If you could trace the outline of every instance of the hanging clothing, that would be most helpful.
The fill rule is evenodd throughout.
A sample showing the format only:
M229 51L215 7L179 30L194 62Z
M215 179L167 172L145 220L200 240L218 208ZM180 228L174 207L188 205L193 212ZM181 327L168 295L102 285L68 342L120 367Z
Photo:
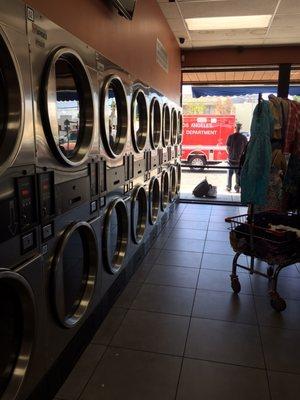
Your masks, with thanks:
M287 123L285 137L284 152L288 154L296 154L300 156L300 103L294 101L290 101L290 108Z
M282 138L282 117L281 99L271 94L270 96L269 94L269 104L274 120L274 126L271 138L271 140L276 140L280 141Z
M300 156L295 154L291 154L288 165L287 171L284 179L283 188L283 192L285 196L286 205L285 205L287 209L292 210L300 210Z
M247 149L245 161L241 171L241 200L243 204L247 204L252 203L258 205L265 205L267 198L267 194L270 172L272 152L270 139L271 139L274 128L274 120L269 105L267 101L262 100L255 108L251 125L251 137Z
M261 205L255 206L255 212L261 212L270 210L274 211L283 212L283 205L282 201L283 197L282 195L283 187L283 178L286 172L286 166L287 168L285 157L280 149L272 150L272 159L269 180L267 192L267 199L265 205Z

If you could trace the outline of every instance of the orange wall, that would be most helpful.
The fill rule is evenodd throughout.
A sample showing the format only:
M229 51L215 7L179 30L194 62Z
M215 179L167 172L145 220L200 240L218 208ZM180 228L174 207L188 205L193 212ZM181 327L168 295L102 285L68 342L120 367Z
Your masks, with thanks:
M29 0L29 4L54 22L66 29L97 50L109 59L123 68L136 77L164 94L178 104L180 100L181 73L180 50L176 40L167 23L160 9L156 0L137 0L133 21L128 21L120 17L114 9L108 6L106 0ZM162 42L168 53L169 59L169 71L167 74L156 62L156 41L157 37Z

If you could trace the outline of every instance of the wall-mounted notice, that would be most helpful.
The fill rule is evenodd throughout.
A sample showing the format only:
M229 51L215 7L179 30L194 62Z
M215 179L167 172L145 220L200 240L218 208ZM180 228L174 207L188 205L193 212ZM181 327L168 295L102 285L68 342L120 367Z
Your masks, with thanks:
M159 65L168 73L169 68L168 67L168 55L162 43L157 38L156 47L156 60Z

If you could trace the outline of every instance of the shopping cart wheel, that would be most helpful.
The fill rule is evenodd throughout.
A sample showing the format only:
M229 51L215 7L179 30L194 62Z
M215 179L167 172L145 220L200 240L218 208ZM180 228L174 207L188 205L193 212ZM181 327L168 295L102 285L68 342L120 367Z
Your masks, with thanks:
M232 277L231 280L231 287L235 294L239 293L241 291L241 287L238 277Z
M278 295L277 295L272 298L271 297L270 303L272 307L272 308L278 312L284 311L286 308L286 304L285 300Z

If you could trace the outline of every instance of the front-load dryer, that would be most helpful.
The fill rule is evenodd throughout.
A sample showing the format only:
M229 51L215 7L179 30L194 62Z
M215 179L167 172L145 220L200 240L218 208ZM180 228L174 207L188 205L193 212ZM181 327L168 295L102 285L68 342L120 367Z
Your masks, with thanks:
M37 218L35 198L35 152L33 126L32 101L30 78L29 54L26 35L25 5L22 1L0 2L0 141L0 249L1 253L0 268L4 265L7 248L11 247L15 250L10 254L8 264L17 265L34 255L37 248Z
M118 180L118 184L122 185L128 180L133 178L133 158L130 134L130 102L132 90L130 75L102 56L98 55L98 62L101 66L101 70L98 74L99 100L99 121L100 157L101 155L100 167L101 173L106 169L107 177L107 191L112 190L108 187Z
M169 150L171 142L171 112L169 103L165 100L163 105L162 112L162 149L163 155L162 162L163 164L167 163L170 159Z
M148 89L139 82L133 84L133 92L131 102L130 124L133 162L133 178L135 179L141 176L147 176L151 168L149 156L151 156L149 142L149 113L147 97Z
M8 268L9 266L0 269L0 335L1 339L0 344L0 400L25 400L42 377L45 372L45 358L46 354L44 317L45 313L43 267L41 255L32 258L12 269ZM6 250L14 252L13 248Z
M149 145L151 157L150 160L150 166L151 174L152 176L153 170L157 170L163 161L162 138L162 106L161 102L160 95L154 92L150 92L149 97Z
M53 177L56 197L59 198L70 182L78 179L81 185L92 176L98 173L99 146L98 133L98 105L96 52L76 37L52 22L35 10L28 7L27 28L30 51L31 74L33 95L34 125L36 139L37 173L53 172ZM76 205L81 205L80 200ZM94 194L90 193L92 199Z
M91 218L89 205L85 204L56 218L54 222L54 235L43 246L44 253L43 257L46 293L46 312L45 317L47 357L47 370L51 367L100 301L101 293L100 294L101 276L99 253L100 241L100 222L99 217Z

